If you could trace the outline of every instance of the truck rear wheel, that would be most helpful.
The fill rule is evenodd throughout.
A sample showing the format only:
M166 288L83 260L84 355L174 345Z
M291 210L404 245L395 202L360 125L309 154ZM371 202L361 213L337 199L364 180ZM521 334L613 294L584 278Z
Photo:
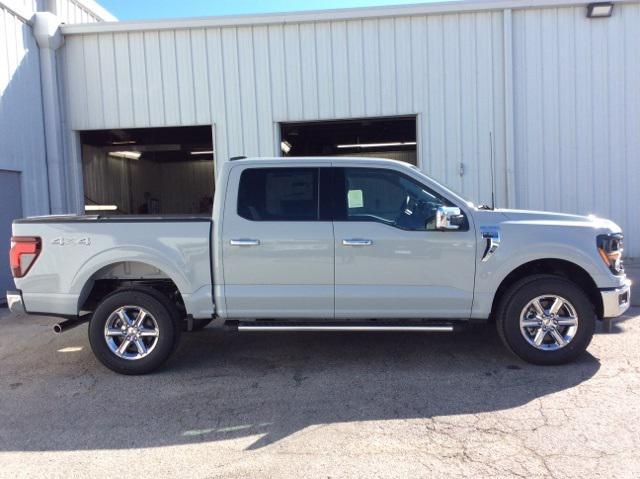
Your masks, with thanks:
M90 322L88 330L90 343L95 356L107 367L120 374L144 374L153 371L166 361L177 345L180 334L179 314L175 306L159 292L149 288L136 288L117 291L107 296L97 307Z
M563 364L574 360L586 350L594 334L596 315L593 306L584 292L570 280L555 275L534 275L518 281L506 292L496 311L496 323L498 332L502 340L511 351L524 360L533 364L550 365Z

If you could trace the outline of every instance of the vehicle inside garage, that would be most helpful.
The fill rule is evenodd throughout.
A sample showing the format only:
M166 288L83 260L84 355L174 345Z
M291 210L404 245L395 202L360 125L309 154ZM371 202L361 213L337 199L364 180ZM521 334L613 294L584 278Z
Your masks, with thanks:
M364 156L394 159L417 165L416 144L416 116L407 117L397 117L373 118L366 119L281 123L281 148L283 156Z
M212 140L212 128L208 126L192 127L149 128L87 131L81 132L82 160L84 183L85 211L89 213L130 214L209 214L212 208L214 185L214 154Z

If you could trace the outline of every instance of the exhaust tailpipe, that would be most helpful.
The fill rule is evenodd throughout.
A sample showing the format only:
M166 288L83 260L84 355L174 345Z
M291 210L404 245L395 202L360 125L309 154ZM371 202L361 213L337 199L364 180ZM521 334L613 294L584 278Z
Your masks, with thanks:
M53 330L55 334L60 334L84 323L88 320L84 319L69 319L59 323L58 323L53 326Z

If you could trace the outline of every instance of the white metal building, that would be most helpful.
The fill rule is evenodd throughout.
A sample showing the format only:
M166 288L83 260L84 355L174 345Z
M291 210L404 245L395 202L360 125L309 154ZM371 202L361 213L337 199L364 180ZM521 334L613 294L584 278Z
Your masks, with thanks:
M216 169L231 156L340 153L397 157L417 164L421 169L477 202L489 203L494 182L497 205L593 214L613 218L625 228L628 256L640 256L640 226L634 206L640 202L640 4L638 0L616 0L610 18L588 18L585 0L468 0L407 6L264 15L133 22L73 23L73 7L86 12L82 21L110 20L108 13L87 0L45 2L58 17L30 18L40 2L0 0L0 38L5 38L7 57L0 48L0 169L21 172L22 214L83 212L85 206L111 205L124 213L206 211ZM495 181L491 174L492 156L495 163Z
M54 168L49 168L45 135L45 108L43 92L56 87L55 83L45 84L43 74L48 62L54 59L45 48L41 49L34 33L35 12L49 12L56 15L57 22L72 23L83 23L117 20L93 0L0 0L0 239L0 250L7 251L12 219L19 216L49 213L51 209L51 193L60 189L50 188L50 173L54 172ZM3 253L0 257L0 291L11 287L7 255ZM55 134L62 138L63 119L59 117L55 120L58 124ZM57 59L49 68L57 72Z

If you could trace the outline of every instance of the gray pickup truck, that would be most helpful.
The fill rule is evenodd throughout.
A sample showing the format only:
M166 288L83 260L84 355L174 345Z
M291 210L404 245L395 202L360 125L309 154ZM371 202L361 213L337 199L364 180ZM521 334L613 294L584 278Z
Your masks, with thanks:
M564 214L497 209L475 205L407 164L389 160L362 158L254 158L226 162L217 180L213 217L50 216L15 220L10 257L16 289L6 294L12 312L60 316L66 319L54 327L59 332L87 321L90 345L99 360L114 371L131 375L149 372L161 365L176 347L182 330L198 330L213 321L215 326L243 331L417 331L450 332L474 322L493 322L507 347L524 360L541 365L570 362L587 349L598 320L623 314L630 305L630 283L622 269L622 230L610 220Z

